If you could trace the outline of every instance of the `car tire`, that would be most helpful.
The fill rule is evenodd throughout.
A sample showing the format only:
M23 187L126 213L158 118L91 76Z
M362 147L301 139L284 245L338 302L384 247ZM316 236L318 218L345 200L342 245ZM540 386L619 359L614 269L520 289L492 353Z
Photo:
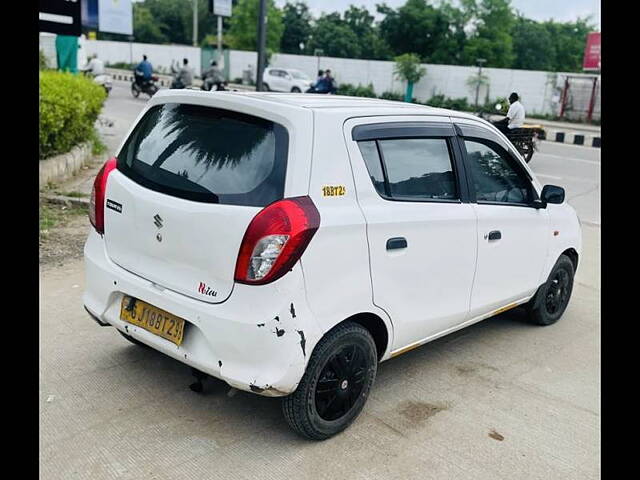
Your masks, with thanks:
M118 334L119 333L126 339L130 342L138 346L143 346L141 347L149 348L147 345L134 338L133 337L118 330Z
M301 93L301 90L297 87L293 87L291 90L292 93Z
M537 325L546 326L556 323L565 311L571 296L575 272L573 263L569 257L563 254L559 258L552 270L547 280L538 290L535 296L530 300L526 306L528 316L531 322Z
M375 343L370 333L361 325L351 322L345 322L334 328L316 346L309 361L305 372L295 392L282 399L282 409L287 423L298 434L311 440L323 440L335 435L349 426L357 417L363 409L376 376L378 359Z
M264 91L270 91L270 89L268 85L268 84L263 82L263 87Z

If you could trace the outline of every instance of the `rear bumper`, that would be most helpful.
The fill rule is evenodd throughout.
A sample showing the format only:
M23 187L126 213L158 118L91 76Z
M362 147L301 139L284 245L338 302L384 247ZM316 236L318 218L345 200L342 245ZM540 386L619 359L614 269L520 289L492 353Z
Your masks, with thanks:
M106 323L159 351L179 361L226 382L236 388L268 396L282 396L294 392L305 370L310 353L320 337L320 332L307 306L302 271L299 263L286 275L270 285L254 286L236 284L230 298L221 304L209 304L160 287L119 267L108 258L102 236L91 230L85 246L85 263L86 287L83 298L85 307L96 322ZM120 305L124 295L130 295L185 319L188 323L182 345L178 346L139 327L120 320Z

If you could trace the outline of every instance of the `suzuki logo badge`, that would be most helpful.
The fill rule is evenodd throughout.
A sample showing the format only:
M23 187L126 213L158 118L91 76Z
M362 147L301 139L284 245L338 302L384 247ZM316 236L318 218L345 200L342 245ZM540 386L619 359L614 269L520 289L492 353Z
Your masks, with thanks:
M154 221L154 225L155 224L157 228L162 228L163 224L163 219L157 214L153 217Z

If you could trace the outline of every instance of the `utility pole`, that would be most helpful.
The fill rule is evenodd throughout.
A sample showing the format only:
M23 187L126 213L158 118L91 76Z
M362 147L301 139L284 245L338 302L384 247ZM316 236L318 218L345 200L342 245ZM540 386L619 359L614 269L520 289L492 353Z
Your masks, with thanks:
M262 91L263 85L263 74L265 66L266 54L266 0L260 0L258 22L258 47L256 91Z
M217 18L217 44L218 60L219 68L222 68L223 59L222 44L222 35L223 25L222 16L218 15Z
M476 86L475 105L477 109L478 106L479 93L480 83L481 85L482 66L486 61L486 59L479 58L478 57L477 62L479 68L478 72L478 76Z
M193 46L197 46L198 30L198 0L193 0Z

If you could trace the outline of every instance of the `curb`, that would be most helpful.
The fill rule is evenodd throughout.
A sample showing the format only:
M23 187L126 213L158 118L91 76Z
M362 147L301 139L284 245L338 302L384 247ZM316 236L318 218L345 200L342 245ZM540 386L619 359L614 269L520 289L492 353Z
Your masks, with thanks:
M77 206L83 208L88 208L90 201L88 198L73 197L69 197L60 195L48 194L41 194L40 197L50 203L61 204L67 206Z
M49 182L58 183L70 178L81 169L81 167L89 161L93 157L91 141L74 146L69 152L44 159L39 160L39 189L44 188Z
M553 130L549 129L547 133L547 140L558 143L563 143L568 144L579 145L588 147L601 148L601 135L593 135L569 131L563 131Z

